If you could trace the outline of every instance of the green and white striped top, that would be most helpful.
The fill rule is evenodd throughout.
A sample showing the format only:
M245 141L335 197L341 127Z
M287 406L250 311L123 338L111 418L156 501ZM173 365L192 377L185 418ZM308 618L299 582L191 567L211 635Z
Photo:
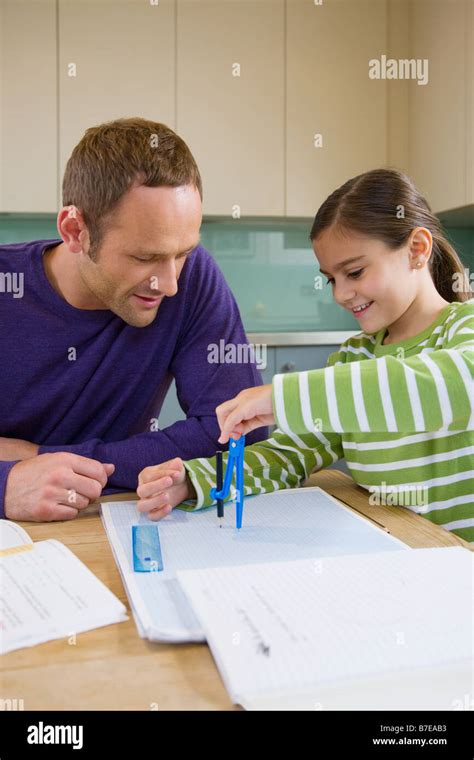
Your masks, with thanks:
M272 386L273 409L278 428L270 439L245 447L245 496L300 486L310 474L344 457L354 480L370 492L370 503L405 506L470 542L474 542L474 298L467 302L450 303L429 327L417 335L397 343L383 345L386 329L374 335L361 333L349 339L330 357L326 368L274 376ZM197 509L214 504L208 495L216 479L214 457L195 459L184 463L199 498L181 505L186 509ZM235 480L230 498L235 495Z

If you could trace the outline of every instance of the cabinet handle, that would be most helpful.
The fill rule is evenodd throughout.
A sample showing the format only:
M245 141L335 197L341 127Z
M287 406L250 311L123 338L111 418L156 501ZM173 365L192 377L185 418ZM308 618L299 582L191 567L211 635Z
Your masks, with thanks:
M296 367L295 363L290 361L291 362L286 362L280 369L280 373L285 373L294 371Z

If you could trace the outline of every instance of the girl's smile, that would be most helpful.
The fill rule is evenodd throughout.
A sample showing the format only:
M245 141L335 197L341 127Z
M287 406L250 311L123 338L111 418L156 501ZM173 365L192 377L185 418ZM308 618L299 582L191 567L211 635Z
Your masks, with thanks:
M351 308L352 313L353 313L356 318L360 318L366 314L368 310L374 302L375 301L370 301L363 304L361 304L357 306Z

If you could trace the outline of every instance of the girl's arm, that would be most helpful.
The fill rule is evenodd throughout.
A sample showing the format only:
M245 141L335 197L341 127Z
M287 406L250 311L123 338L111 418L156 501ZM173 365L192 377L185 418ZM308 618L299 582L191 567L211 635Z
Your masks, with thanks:
M441 348L406 358L400 358L390 355L378 358L334 364L324 369L274 376L272 387L272 400L275 419L283 433L301 435L317 427L326 433L409 433L442 430L474 430L474 312L471 304L466 304L446 333L446 339Z
M265 493L287 488L299 487L313 471L321 469L343 457L341 437L335 433L324 434L317 432L310 433L306 432L299 436L292 433L286 434L277 429L268 440L245 447L244 462L244 496ZM198 458L183 463L197 495L197 500L193 503L183 503L181 507L190 511L210 506L215 503L209 496L211 488L216 486L215 458ZM235 470L229 499L233 498L235 487ZM228 452L223 455L224 472L227 464Z

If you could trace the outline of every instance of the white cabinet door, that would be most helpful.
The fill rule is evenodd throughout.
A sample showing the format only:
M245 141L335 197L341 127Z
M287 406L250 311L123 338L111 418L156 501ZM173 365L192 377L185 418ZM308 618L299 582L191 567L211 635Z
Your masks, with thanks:
M429 84L417 86L416 82L410 82L409 119L409 168L411 176L435 212L464 206L468 201L468 175L472 170L472 159L469 167L467 154L468 142L467 126L468 120L468 53L467 49L468 31L468 15L473 0L414 0L412 10L411 43L412 57L416 59L428 59ZM469 137L472 145L472 130Z
M332 0L316 6L312 0L288 0L287 11L287 212L289 216L313 216L326 196L348 179L367 170L385 165L387 152L387 115L386 80L369 79L369 61L386 53L387 35L386 25L387 13L385 0Z
M178 34L177 113L177 130L188 143L200 167L204 185L204 213L211 215L280 215L284 213L284 1L279 0L178 0L177 30Z
M115 118L138 116L162 122L173 128L175 119L175 0L159 0L159 4L126 0L59 0L59 40L60 162L61 176L70 153L87 128Z
M54 0L0 0L0 212L55 212L57 208L57 80L56 49L56 4Z

